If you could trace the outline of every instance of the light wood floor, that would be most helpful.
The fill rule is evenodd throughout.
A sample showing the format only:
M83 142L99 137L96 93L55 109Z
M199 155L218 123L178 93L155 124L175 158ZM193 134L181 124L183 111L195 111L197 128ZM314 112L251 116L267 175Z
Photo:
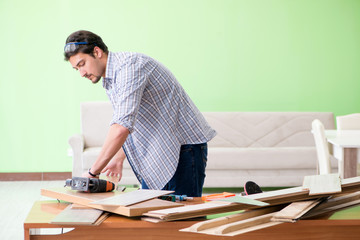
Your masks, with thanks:
M47 200L51 199L40 195L40 189L44 188L63 187L65 181L0 181L0 235L2 240L17 240L24 239L23 223L35 200Z

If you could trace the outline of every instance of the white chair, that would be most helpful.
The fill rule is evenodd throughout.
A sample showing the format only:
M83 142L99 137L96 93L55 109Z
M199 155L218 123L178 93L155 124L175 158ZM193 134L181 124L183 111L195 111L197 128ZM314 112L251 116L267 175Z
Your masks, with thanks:
M330 174L331 172L330 157L327 139L326 140L324 126L320 120L316 119L312 121L312 132L314 137L316 149L317 150L318 168L318 173L321 175L326 174Z
M338 130L360 130L360 113L353 113L355 114L350 114L336 117L337 127Z

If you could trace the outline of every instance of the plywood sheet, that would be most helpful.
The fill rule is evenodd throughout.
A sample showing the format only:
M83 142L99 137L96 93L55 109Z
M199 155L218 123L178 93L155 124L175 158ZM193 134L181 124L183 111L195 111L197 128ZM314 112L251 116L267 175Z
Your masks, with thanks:
M128 206L137 203L156 198L160 196L166 195L174 192L174 191L152 190L146 190L140 189L142 190L137 190L121 194L115 195L115 196L92 202L90 203L93 204L103 205L116 206Z
M65 209L53 219L50 223L53 224L58 224L65 225L63 224L76 225L94 225L99 218L103 213L103 211L96 209L80 209L72 208L70 204L66 209Z
M82 205L97 209L114 213L126 216L140 216L144 213L153 210L169 208L182 206L184 204L173 202L167 201L159 199L153 199L143 202L131 205L132 206L111 206L92 204L90 203L92 202L114 196L118 194L123 194L120 192L92 193L85 193L72 190L65 188L56 188L52 189L41 189L41 195L48 197L65 201Z
M340 177L337 173L335 174L329 174L319 175L305 176L304 179L303 185L303 189L308 189L309 191L309 195L312 196L324 194L331 194L338 193L342 191L341 185L341 181Z

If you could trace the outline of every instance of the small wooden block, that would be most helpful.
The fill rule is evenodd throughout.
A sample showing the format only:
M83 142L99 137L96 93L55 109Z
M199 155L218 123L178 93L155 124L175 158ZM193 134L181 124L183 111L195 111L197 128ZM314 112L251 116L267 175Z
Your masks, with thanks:
M309 195L311 196L315 195L328 194L338 193L342 191L341 184L341 180L339 175L337 174L326 174L322 175L318 175L306 176L304 178L303 185L303 189L308 189L309 191Z

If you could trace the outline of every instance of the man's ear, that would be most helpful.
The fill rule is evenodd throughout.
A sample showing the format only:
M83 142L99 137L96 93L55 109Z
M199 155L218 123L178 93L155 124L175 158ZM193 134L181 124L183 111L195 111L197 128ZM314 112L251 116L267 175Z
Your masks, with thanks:
M103 56L103 52L102 49L98 48L100 47L95 46L94 49L94 56L100 58Z

